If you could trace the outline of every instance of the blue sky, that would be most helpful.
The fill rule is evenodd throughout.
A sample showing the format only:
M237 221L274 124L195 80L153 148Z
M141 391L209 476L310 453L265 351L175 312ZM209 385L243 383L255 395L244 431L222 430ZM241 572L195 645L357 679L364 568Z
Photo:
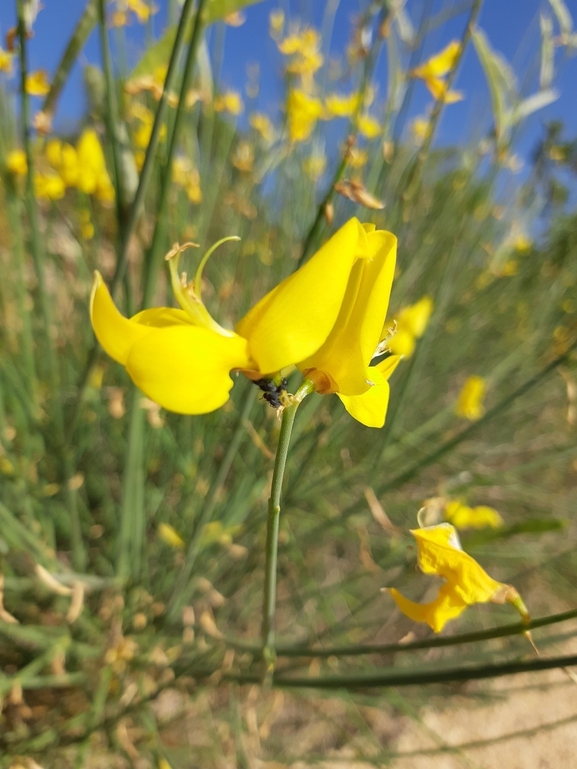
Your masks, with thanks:
M239 28L225 27L225 52L221 70L221 85L242 91L247 83L247 68L258 64L260 91L257 100L250 106L274 114L281 106L281 58L268 33L269 11L282 7L288 19L302 18L304 22L319 27L327 4L324 0L266 0L246 9L246 23ZM486 32L492 44L513 66L525 96L535 90L539 66L539 11L551 12L548 0L485 0L478 23ZM458 78L457 87L466 93L466 100L446 109L438 139L442 143L461 142L465 136L480 138L491 126L491 116L488 90L482 70L473 49L468 48ZM84 7L84 0L43 0L44 7L37 18L34 38L28 43L31 67L53 71L65 45ZM560 49L556 54L557 86L561 93L559 100L536 114L528 123L518 144L521 154L528 154L541 134L543 123L554 118L565 122L567 137L577 133L577 103L574 84L577 80L577 57L570 58ZM100 60L98 37L93 33L63 94L55 126L65 129L74 125L82 115L85 107L82 84L82 65L86 63L98 64ZM330 47L331 54L342 52L347 44L353 20L366 2L358 0L339 0ZM460 15L429 34L424 53L433 53L461 34L467 15ZM135 22L128 30L122 56L130 67L137 61L147 32ZM14 24L15 2L0 2L0 31L3 35ZM410 114L421 114L430 99L422 83L416 83ZM160 34L167 21L167 0L155 0L160 9L153 22L155 36ZM406 8L413 21L418 18L423 0L408 0ZM381 94L385 91L386 63L384 55L377 65L377 81L382 83ZM442 7L461 5L457 0L451 3L434 0L432 4L434 13ZM223 32L222 28L211 27L211 42L214 47ZM567 6L577 21L577 0L566 0Z

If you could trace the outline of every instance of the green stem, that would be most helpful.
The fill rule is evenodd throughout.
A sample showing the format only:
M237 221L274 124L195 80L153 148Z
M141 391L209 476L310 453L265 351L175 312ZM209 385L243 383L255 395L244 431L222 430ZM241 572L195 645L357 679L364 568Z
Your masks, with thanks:
M262 646L262 652L268 675L274 670L275 654L274 648L275 636L276 592L278 551L278 538L280 519L282 486L292 431L297 409L304 398L314 390L314 384L309 380L305 380L292 398L290 404L284 408L273 472L270 497L268 503L268 510L266 540L265 578L263 595Z

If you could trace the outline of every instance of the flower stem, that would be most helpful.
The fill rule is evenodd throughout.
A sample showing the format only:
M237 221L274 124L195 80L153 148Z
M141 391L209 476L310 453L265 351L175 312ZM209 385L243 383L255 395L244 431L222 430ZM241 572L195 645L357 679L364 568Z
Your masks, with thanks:
M278 550L278 539L280 520L282 486L292 431L297 409L304 398L314 390L314 384L309 380L305 379L287 406L283 410L282 419L273 472L270 497L268 503L268 509L266 543L265 577L263 597L262 646L262 653L265 664L267 676L274 671L275 653L274 647L275 635L276 593Z

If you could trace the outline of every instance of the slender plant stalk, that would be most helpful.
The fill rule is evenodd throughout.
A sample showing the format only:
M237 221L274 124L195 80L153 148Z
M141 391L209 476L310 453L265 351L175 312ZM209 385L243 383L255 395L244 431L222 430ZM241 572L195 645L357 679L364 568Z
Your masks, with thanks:
M268 503L268 509L265 554L265 577L263 597L263 615L261 636L262 640L262 652L267 676L274 670L275 656L274 646L275 636L276 592L278 549L278 538L280 521L282 486L292 431L297 409L304 398L315 389L311 381L305 379L287 406L283 410L282 419L273 472L270 497Z

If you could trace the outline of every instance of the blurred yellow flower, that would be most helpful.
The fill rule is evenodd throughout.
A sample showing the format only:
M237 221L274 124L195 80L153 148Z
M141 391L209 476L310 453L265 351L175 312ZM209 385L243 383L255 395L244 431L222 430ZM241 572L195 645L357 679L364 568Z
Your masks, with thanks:
M361 135L368 139L373 139L381 134L381 127L378 121L373 117L367 114L359 116L357 123L357 127Z
M77 188L86 194L93 195L102 202L112 202L115 196L114 189L106 168L105 157L96 131L91 128L85 128L77 142L76 151L78 166L78 175L76 183Z
M445 518L458 529L462 529L473 528L478 529L487 527L498 528L504 525L504 521L500 514L494 509L488 506L477 506L473 508L465 504L460 500L449 500L445 507Z
M533 245L533 241L526 234L520 234L515 237L513 244L513 248L517 251L521 253L528 253L531 249Z
M130 11L135 15L139 23L143 24L147 22L151 15L155 14L159 8L144 0L116 0L116 7L113 11L111 17L111 26L114 27L124 26L128 24Z
M306 175L313 181L318 181L325 171L327 164L327 160L324 154L316 153L303 160L303 169Z
M299 89L290 89L287 100L287 115L289 138L291 142L297 142L306 141L310 136L315 126L318 119L323 116L324 112L322 103L320 100L310 96L304 91Z
M79 170L77 152L73 146L54 138L47 142L44 153L46 158L53 169L58 172L66 187L73 187L77 185Z
M310 356L297 364L304 376L314 383L316 392L323 394L336 393L351 416L367 426L380 428L384 424L389 396L388 379L399 363L399 356L390 356L375 366L370 365L372 360L380 351L381 336L395 270L397 241L391 233L378 230L371 224L362 225L357 219L351 219L329 242L334 249L347 248L357 254L357 260L350 273L347 289L338 318L324 344Z
M6 167L9 173L19 176L26 176L28 169L26 153L20 149L16 149L9 152L6 159Z
M216 96L213 103L214 110L218 112L227 112L234 115L238 115L242 113L244 106L242 99L239 93L235 91L228 91Z
M465 382L462 388L455 406L455 413L460 416L470 421L475 421L481 418L485 412L483 402L487 388L485 379L479 376L469 376Z
M0 45L0 72L3 72L9 75L12 73L12 66L13 54L4 50Z
M273 142L275 138L275 130L272 122L268 116L262 113L253 113L250 117L249 121L251 126L259 133L266 142Z
M197 169L193 167L189 159L182 156L177 156L174 160L172 166L172 178L175 183L184 189L190 201L194 204L198 204L202 202L202 192L200 184L200 175Z
M352 93L346 96L335 93L334 94L330 94L325 97L325 105L328 112L332 117L349 117L353 115L357 109L359 104L360 96L358 93Z
M26 91L29 95L36 96L43 96L49 93L50 88L50 84L48 80L48 76L46 70L37 70L39 71L29 73L26 78Z
M367 150L356 147L352 147L349 151L347 155L347 162L350 167L355 168L360 168L364 166L368 161L369 154Z
M393 353L409 357L413 354L416 344L416 340L422 337L426 329L434 307L432 298L427 295L414 304L403 308L396 317L396 332L388 339L387 348Z
M286 69L288 73L301 76L304 85L309 88L312 83L312 76L323 65L323 57L320 51L320 35L316 30L309 28L300 33L293 34L278 43L279 51L284 55L290 57Z
M415 140L420 142L425 140L429 135L431 128L431 124L430 119L423 117L416 117L411 123L411 132Z
M380 389L366 382L367 361L358 372L352 370L357 358L364 355L372 344L378 315L385 312L395 259L387 250L395 238L388 233L369 233L354 219L338 231L306 264L283 281L258 302L236 326L236 332L223 328L210 315L201 298L202 270L213 249L202 259L193 281L188 282L177 273L181 247L176 246L168 255L173 290L181 309L163 307L145 310L130 319L123 317L115 306L100 274L96 272L91 297L91 321L98 340L108 354L124 366L136 385L152 400L169 410L185 414L205 414L225 404L232 386L231 371L240 369L251 379L272 378L285 367L305 361L324 345L334 328L338 332L335 342L350 344L354 338L357 344L345 361L341 352L336 362L326 348L323 355L347 375L345 393L352 395ZM384 376L377 368L369 369L376 386ZM349 327L342 329L346 313L352 313ZM378 272L382 262L386 255L386 266ZM379 316L377 338L383 322Z
M416 603L406 598L394 588L387 589L400 610L412 620L426 623L437 633L441 631L447 622L457 617L470 605L490 602L499 604L510 603L517 609L525 621L529 620L529 613L516 589L510 585L499 582L490 577L472 557L463 551L456 530L451 524L443 523L411 531L417 542L419 566L424 573L445 578L445 583L441 586L435 599L427 604Z
M177 532L171 525L161 522L158 526L157 531L159 538L171 547L178 549L183 549L185 545L184 541Z
M51 172L46 174L37 172L34 177L34 187L36 197L41 200L59 200L65 195L65 184L59 175Z
M275 38L282 33L284 27L285 17L284 13L282 9L276 9L271 11L269 17L269 29L271 37Z
M431 78L439 78L448 74L454 67L461 51L461 45L459 41L454 40L447 45L443 50L433 56L421 65L412 70L412 76L425 80Z
M95 229L91 219L90 212L86 209L81 209L78 214L80 225L80 233L82 238L87 241L92 239L95 233Z
M447 83L443 80L439 78L427 78L424 82L429 91L435 100L437 101L441 100L448 104L456 103L464 99L464 94L459 91L451 91L447 90Z

